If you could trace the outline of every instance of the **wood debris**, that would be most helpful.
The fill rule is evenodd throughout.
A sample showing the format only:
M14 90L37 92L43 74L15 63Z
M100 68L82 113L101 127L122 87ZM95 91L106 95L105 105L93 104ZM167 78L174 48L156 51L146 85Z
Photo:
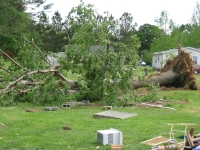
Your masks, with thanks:
M173 110L177 110L175 108L167 107L165 107L161 105L157 105L144 103L141 103L141 105L143 105L153 107L164 108Z
M7 126L4 124L0 122L1 126L5 129L7 129Z
M30 109L25 107L22 109L25 109L25 112L39 112L39 110L35 109Z

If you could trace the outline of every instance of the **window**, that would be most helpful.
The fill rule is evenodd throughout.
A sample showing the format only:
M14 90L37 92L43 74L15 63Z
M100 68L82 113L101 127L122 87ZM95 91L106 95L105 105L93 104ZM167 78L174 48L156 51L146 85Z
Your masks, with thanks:
M192 59L192 61L195 63L193 64L197 64L197 56L193 56Z

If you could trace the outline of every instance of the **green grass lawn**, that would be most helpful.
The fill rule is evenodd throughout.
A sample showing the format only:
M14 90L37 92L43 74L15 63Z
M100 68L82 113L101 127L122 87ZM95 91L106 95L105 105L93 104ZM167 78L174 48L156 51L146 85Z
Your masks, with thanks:
M93 118L93 114L102 111L102 107L81 107L65 109L61 109L51 112L43 110L45 106L37 106L27 103L19 103L15 106L4 107L0 107L0 112L1 116L0 121L9 127L6 129L0 126L0 138L1 136L0 145L2 150L19 150L23 149L30 150L35 149L52 150L56 149L88 150L94 150L96 146L100 146L100 149L109 150L110 146L104 146L96 142L96 134L97 130L102 130L111 128L115 128L123 132L123 146L125 150L140 150L149 149L150 146L140 144L142 141L161 135L169 138L170 129L173 123L176 129L184 130L185 125L177 125L182 123L189 124L188 129L193 126L195 129L195 133L200 133L200 119L199 107L200 103L199 99L200 95L198 91L165 91L159 93L161 97L165 96L169 99L174 101L168 106L177 109L174 110L158 108L142 107L136 107L114 108L114 110L125 112L137 113L137 116L123 120L117 119ZM35 108L42 111L33 113L27 112L22 107ZM185 100L185 99L189 100L187 104L179 104L177 100ZM72 130L60 130L63 125L72 128Z
M161 135L169 138L169 133L172 125L174 125L176 129L183 130L188 123L188 131L191 126L195 128L195 133L200 133L200 107L199 109L200 101L200 91L182 90L173 90L169 91L158 91L159 98L162 98L173 101L165 105L177 109L175 110L165 109L161 108L143 107L135 107L113 108L115 110L125 112L136 113L137 116L121 120L119 119L95 118L92 116L96 113L103 111L101 106L97 107L88 107L84 106L80 107L64 109L59 105L60 109L56 111L43 111L45 107L51 105L42 106L38 106L28 103L17 103L16 105L4 107L0 107L0 122L9 127L5 130L0 124L0 146L0 150L71 150L95 150L98 145L101 150L109 150L110 146L98 144L96 136L97 130L103 130L113 128L120 130L123 134L123 150L146 150L150 149L150 146L141 144L141 142ZM23 107L35 108L41 111L39 112L32 113L24 111ZM144 68L142 67L136 70L136 75L143 75ZM60 130L63 125L72 128L72 130ZM196 75L198 85L200 85L200 75ZM181 99L188 103L182 104L178 103ZM149 67L149 74L154 73L154 71ZM183 140L178 138L178 135L174 135L178 141Z
M123 139L124 149L133 149L137 150L147 149L150 147L148 146L140 144L142 141L161 135L169 138L169 132L172 124L176 124L185 123L194 124L195 132L200 132L199 121L200 114L199 113L198 101L188 100L191 103L182 105L174 104L170 107L176 108L176 110L163 109L159 108L117 108L113 110L137 113L138 115L135 117L124 119L125 120L111 119L93 118L93 114L97 112L101 112L102 108L81 108L60 110L53 112L43 112L31 113L25 112L22 107L26 104L20 104L14 107L0 107L1 118L1 122L9 126L5 131L3 127L0 130L0 136L4 139L0 140L1 149L14 149L12 150L31 149L37 148L46 150L53 149L68 149L79 150L77 149L86 150L92 150L99 146L103 149L109 149L109 146L104 146L96 142L96 131L112 128L115 128L123 132ZM61 126L68 126L72 128L72 130L61 130ZM186 126L177 126L177 128L184 129ZM42 107L36 107L38 108L43 109Z

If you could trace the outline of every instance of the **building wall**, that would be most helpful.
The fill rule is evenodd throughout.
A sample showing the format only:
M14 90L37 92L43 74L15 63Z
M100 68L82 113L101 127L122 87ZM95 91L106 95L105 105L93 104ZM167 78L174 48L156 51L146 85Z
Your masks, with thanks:
M158 55L153 55L152 63L152 67L155 69L160 69L162 64L163 56L162 54L156 54Z

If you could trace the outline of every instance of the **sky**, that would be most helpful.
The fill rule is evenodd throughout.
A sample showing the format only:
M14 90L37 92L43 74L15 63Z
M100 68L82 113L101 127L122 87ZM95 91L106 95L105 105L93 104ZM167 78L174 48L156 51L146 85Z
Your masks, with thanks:
M84 0L82 1L86 4L93 4L95 9L97 9L98 13L103 14L104 11L107 11L115 17L115 19L119 19L125 11L133 15L134 20L138 25L139 26L148 23L153 25L157 25L156 24L154 20L155 18L160 16L161 11L165 10L169 12L168 18L173 20L177 25L185 24L190 22L191 18L197 3L198 1L200 4L200 0ZM47 0L47 3L54 3L54 6L52 7L52 11L47 14L51 17L54 12L58 10L64 20L70 11L72 7L76 7L80 4L80 0Z

